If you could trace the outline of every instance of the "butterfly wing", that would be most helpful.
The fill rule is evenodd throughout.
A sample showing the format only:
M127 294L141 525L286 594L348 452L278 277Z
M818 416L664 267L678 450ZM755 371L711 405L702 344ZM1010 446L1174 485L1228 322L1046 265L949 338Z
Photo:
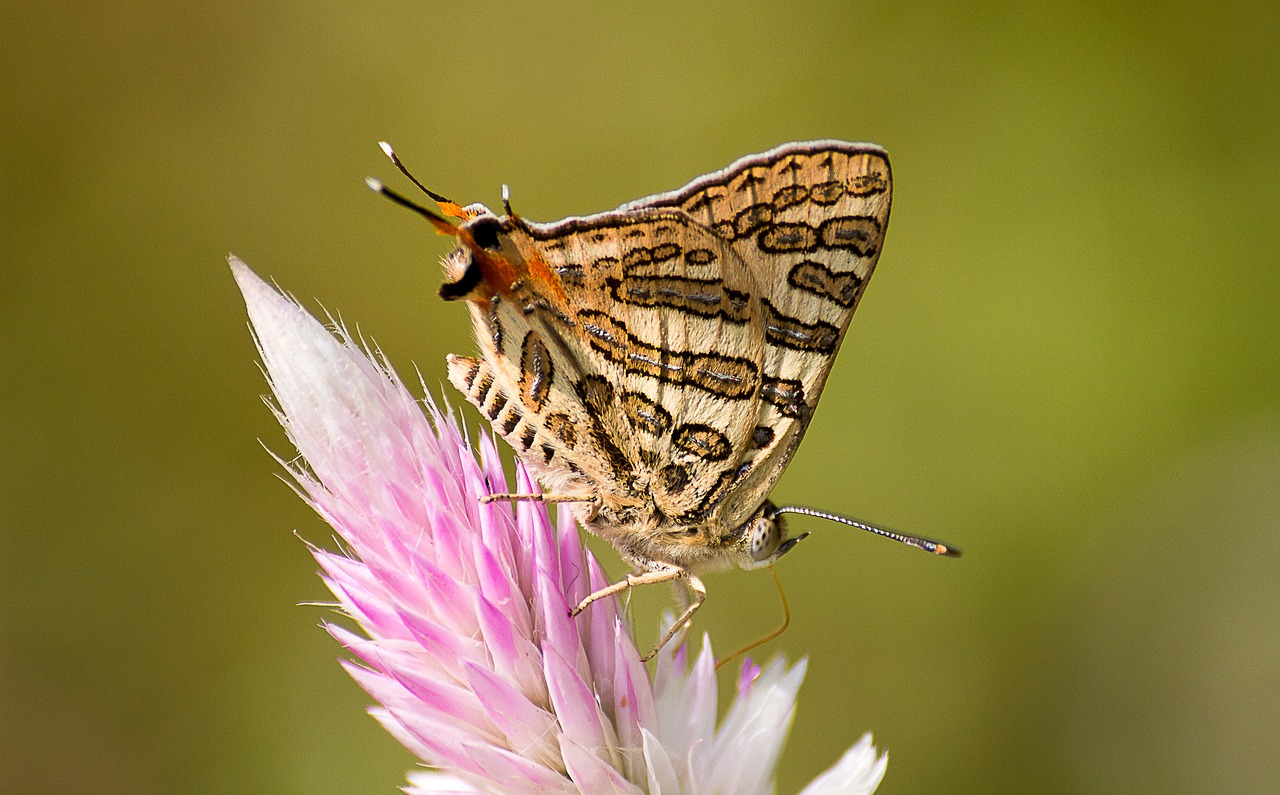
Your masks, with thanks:
M474 234L484 267L453 267L454 276L479 288L468 298L483 357L451 359L450 379L475 403L552 492L589 496L609 509L604 525L625 526L631 533L698 524L726 536L754 513L778 480L802 438L854 310L879 255L889 214L891 181L887 157L878 146L827 141L784 146L743 160L676 191L635 202L608 213L538 225L511 218L477 220L499 224L505 239ZM492 247L503 254L491 257L479 249Z
M720 238L679 211L641 209L545 224L509 223L507 231L514 249L508 293L470 302L482 359L453 358L450 379L484 412L550 489L599 496L610 514L605 521L638 530L704 523L723 499L750 439L760 388L765 329L753 297L758 289L749 269Z
M721 521L731 529L749 517L768 495L792 457L808 425L848 324L878 259L888 221L891 198L891 171L886 153L879 146L831 141L787 144L765 153L744 158L721 171L699 178L682 189L624 205L621 213L677 208L725 242L751 272L758 287L758 311L765 327L761 391L750 436L753 444L739 464L738 475L721 508Z

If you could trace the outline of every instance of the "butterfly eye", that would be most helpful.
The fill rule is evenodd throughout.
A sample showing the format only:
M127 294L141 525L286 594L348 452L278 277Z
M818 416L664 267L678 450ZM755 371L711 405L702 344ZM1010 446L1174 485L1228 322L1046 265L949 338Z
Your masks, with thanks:
M749 545L749 551L752 558L756 561L762 561L771 556L778 547L779 539L779 527L773 520L762 517L754 522L750 530Z
M478 219L468 226L468 230L477 244L486 250L497 251L500 247L499 235L501 231L501 223L495 218L491 216L485 216Z

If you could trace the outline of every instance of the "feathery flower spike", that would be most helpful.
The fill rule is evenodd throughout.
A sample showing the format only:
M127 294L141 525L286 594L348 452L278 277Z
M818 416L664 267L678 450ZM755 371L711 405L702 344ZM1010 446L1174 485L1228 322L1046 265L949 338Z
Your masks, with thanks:
M306 501L336 530L351 555L314 549L326 583L360 632L330 622L326 628L357 660L343 665L378 704L370 713L431 770L410 772L408 793L773 793L774 768L795 712L795 699L806 666L776 660L762 669L744 661L736 700L717 729L714 661L708 639L690 668L684 647L660 654L652 680L612 599L573 620L569 608L607 581L567 519L554 526L543 504L480 503L482 495L509 490L493 441L481 433L478 463L455 419L427 397L424 411L383 359L355 343L343 327L331 332L233 256L230 265L247 303L255 339L276 401L274 410L301 458L282 460ZM804 789L802 795L873 792L887 765L866 734L839 762ZM516 489L524 493L537 487L518 467Z

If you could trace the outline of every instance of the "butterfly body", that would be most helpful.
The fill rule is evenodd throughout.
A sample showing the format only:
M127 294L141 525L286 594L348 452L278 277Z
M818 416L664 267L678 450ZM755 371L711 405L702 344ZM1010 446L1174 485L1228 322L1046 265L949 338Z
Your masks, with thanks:
M808 425L846 328L879 256L890 208L891 178L887 155L877 145L819 141L790 144L739 161L678 190L633 202L609 212L542 225L475 205L456 209L458 248L446 257L443 297L467 301L480 350L477 357L450 356L449 378L512 446L551 496L567 503L584 527L611 542L639 572L665 572L676 578L735 567L768 566L794 545L766 498L791 459Z

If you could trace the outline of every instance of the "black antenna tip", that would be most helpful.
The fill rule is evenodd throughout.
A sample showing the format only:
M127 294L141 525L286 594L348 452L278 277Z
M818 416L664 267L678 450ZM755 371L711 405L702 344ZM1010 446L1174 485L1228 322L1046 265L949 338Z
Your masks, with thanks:
M398 157L393 148L388 142L381 141L377 144L383 152L391 161L397 169L409 179L421 190L431 198L438 203L447 204L456 204L443 196L427 188L410 173Z

